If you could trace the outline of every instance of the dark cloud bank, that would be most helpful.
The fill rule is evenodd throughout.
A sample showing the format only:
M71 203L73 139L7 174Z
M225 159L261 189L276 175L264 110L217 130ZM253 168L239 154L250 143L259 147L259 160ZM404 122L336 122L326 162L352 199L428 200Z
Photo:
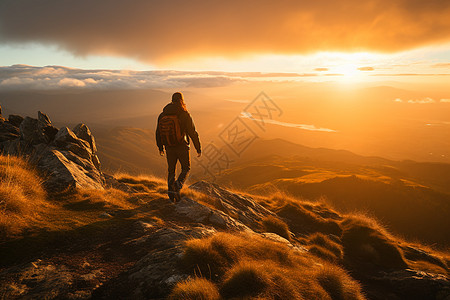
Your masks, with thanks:
M323 50L358 51L370 50L388 52L403 50L430 44L448 41L450 36L450 0L365 0L325 0L307 1L287 0L237 1L131 0L127 1L119 0L0 0L0 41L7 43L35 42L55 44L78 55L99 54L121 55L153 63L161 63L168 59L172 59L215 55L233 57L249 53L306 53Z

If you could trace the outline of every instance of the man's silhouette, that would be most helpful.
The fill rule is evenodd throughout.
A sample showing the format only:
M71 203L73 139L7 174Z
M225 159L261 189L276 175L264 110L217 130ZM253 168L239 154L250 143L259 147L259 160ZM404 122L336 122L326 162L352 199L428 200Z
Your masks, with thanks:
M177 92L172 95L172 102L166 105L158 118L158 123L156 131L156 141L161 156L166 155L168 166L168 193L169 197L172 201L176 201L180 200L180 191L185 181L190 169L190 140L191 138L199 158L201 155L201 146L198 134L191 116L187 110L182 93ZM181 172L175 181L175 169L179 159L181 166Z

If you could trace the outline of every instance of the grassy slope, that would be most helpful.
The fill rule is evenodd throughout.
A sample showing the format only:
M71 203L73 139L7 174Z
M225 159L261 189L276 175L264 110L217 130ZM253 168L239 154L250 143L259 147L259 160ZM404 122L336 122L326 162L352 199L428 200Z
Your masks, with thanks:
M324 160L316 160L305 158L286 159L276 158L269 161L249 163L234 168L224 173L219 180L219 184L228 185L254 193L261 194L273 193L279 190L295 196L310 199L318 199L325 198L328 203L343 212L363 211L370 214L381 220L397 233L409 238L445 246L449 246L450 224L447 217L450 210L450 192L446 184L449 177L444 176L449 172L446 164L422 164L410 162L405 162L388 165L366 165Z
M340 215L323 203L313 203L277 193L270 196L260 196L255 199L278 215L279 219L265 219L259 228L252 228L256 231L271 231L286 235L293 244L307 248L309 254L260 238L249 238L243 233L220 233L203 240L191 240L186 243L181 268L203 278L181 283L174 289L171 298L176 299L186 299L186 295L207 293L208 297L230 297L277 298L281 297L308 298L312 295L318 295L324 299L365 299L360 286L344 269L350 270L353 277L376 270L407 268L448 274L449 255L420 245L408 243L390 234L381 226L370 218L357 215ZM24 160L8 157L1 157L2 190L12 191L1 199L3 205L1 213L4 242L0 244L1 267L5 267L40 257L54 263L62 262L72 267L74 272L83 273L82 264L87 259L101 268L105 274L96 284L103 282L129 267L139 258L138 254L129 255L128 250L121 250L125 245L124 241L133 237L133 220L151 219L160 223L175 222L189 226L173 215L173 210L166 206L164 180L151 177L116 174L115 178L133 192L127 193L111 188L101 191L80 191L76 193L47 196L40 186L42 179ZM186 191L187 195L208 206L220 208L219 203L198 192ZM421 251L413 251L410 247L427 251L429 255L417 255ZM107 219L102 215L106 210L115 216ZM15 201L15 210L9 203L17 198L25 201ZM4 290L0 290L1 295L6 295ZM6 280L21 280L10 278Z

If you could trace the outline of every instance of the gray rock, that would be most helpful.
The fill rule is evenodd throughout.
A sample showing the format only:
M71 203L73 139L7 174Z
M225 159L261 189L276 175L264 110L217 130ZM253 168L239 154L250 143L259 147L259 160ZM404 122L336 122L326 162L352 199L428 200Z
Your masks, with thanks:
M39 121L36 119L28 117L26 117L21 123L19 129L20 127L20 138L24 141L29 145L36 145L41 143L45 143L48 141L42 131L39 127Z
M437 274L408 269L388 273L384 273L380 276L371 278L384 285L390 286L394 293L398 295L402 299L450 299L450 282L446 276L441 274Z
M254 201L251 197L240 195L229 191L221 187L216 184L204 181L200 181L188 187L214 198L219 205L222 212L230 216L237 216L235 218L247 226L253 228L257 227L262 218L275 214Z
M52 126L51 122L48 116L40 111L38 111L38 124L41 129L48 126Z
M62 191L68 189L78 188L87 189L103 189L103 184L104 180L102 175L89 160L79 158L75 156L64 155L62 151L46 146L42 146L32 155L31 159L37 166L40 170L45 172L48 176L45 185L49 191L56 192ZM78 158L76 162L74 158Z
M182 272L178 266L179 260L182 255L183 251L182 243L188 239L206 237L214 233L214 230L203 226L197 227L176 227L170 228L162 228L150 233L144 242L140 239L136 242L142 247L148 245L148 254L145 255L131 268L117 277L109 281L93 292L93 299L165 299L175 284L180 281L188 279L189 275Z
M18 138L20 133L19 128L7 122L0 120L0 143Z
M21 116L17 115L9 115L8 122L12 125L18 127L19 127L22 122L25 119Z
M196 222L204 224L209 224L215 227L223 229L234 230L238 231L241 230L246 230L251 231L251 229L246 226L239 221L236 220L219 210L213 209L199 203L187 197L183 197L180 202L176 203L175 211L180 214Z
M92 153L95 154L97 153L97 149L94 137L86 124L81 123L74 127L73 131L77 137L89 143Z

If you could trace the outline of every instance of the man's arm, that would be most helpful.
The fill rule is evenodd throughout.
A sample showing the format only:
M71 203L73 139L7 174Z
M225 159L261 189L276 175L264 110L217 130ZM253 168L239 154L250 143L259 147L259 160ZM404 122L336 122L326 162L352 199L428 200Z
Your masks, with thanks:
M190 114L188 113L187 112L187 116L186 121L187 119L186 129L187 133L191 139L198 154L201 154L201 144L199 138L198 132L196 131L194 123L192 118Z
M158 118L156 132L155 134L156 140L157 145L160 152L160 154L164 152L164 148L163 146L161 137L159 129L159 122L161 115Z

